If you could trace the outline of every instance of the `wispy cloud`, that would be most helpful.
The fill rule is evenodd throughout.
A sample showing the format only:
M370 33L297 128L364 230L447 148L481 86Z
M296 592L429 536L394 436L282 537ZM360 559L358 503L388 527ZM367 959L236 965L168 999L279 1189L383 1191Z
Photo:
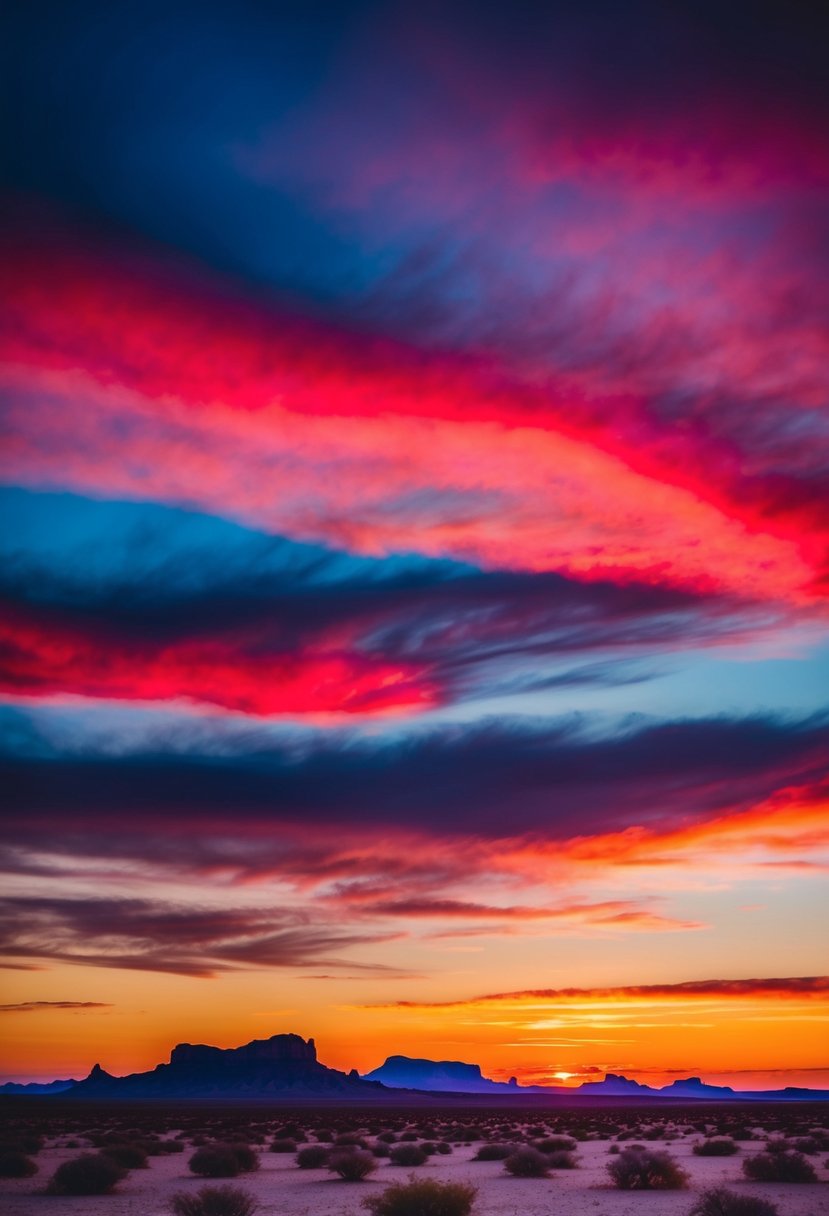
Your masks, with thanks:
M459 1008L470 1005L509 1003L554 1004L588 1000L606 1002L633 1000L667 1000L683 1002L709 998L740 999L829 999L829 976L700 980L661 984L632 985L598 988L547 988L490 993L452 1001L429 1002L395 1001L392 1008Z
M83 1001L45 1001L41 1000L0 1005L0 1013L34 1013L52 1011L78 1011L108 1009L114 1008L111 1004L99 1002Z

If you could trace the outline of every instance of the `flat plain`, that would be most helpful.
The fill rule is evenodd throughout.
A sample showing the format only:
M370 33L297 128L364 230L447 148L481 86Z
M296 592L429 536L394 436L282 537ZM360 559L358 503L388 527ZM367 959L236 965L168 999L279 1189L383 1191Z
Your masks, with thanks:
M37 1216L59 1212L69 1216L160 1216L171 1211L170 1197L229 1181L194 1176L188 1165L197 1147L219 1143L247 1143L257 1152L259 1167L229 1180L255 1196L261 1216L363 1216L363 1198L412 1177L473 1184L477 1189L474 1216L686 1216L704 1191L723 1185L736 1194L761 1198L777 1207L780 1216L822 1216L829 1213L829 1114L825 1105L662 1109L624 1108L581 1110L377 1110L356 1109L170 1108L50 1105L45 1102L4 1103L2 1141L27 1146L38 1171L28 1178L0 1178L0 1207L6 1216ZM58 1166L80 1155L128 1144L148 1152L145 1166L131 1169L108 1195L48 1195L45 1189ZM666 1152L687 1175L687 1184L679 1189L627 1190L614 1186L607 1167L635 1144L643 1151ZM563 1169L553 1164L547 1177L513 1177L501 1160L476 1160L483 1145L532 1146L555 1135L575 1139ZM743 1175L742 1160L768 1151L767 1144L802 1154L814 1169L817 1182L751 1182ZM296 1152L317 1143L327 1151L376 1153L374 1170L361 1182L345 1182L327 1168L298 1168ZM700 1156L693 1148L715 1137L727 1137L737 1148L728 1156ZM422 1165L394 1164L385 1154L403 1146L424 1148Z

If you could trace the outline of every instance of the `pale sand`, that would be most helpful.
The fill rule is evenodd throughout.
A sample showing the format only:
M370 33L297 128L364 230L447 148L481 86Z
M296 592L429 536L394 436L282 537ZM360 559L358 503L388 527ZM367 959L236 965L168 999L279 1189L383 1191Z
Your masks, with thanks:
M360 1199L394 1181L405 1181L410 1174L446 1181L472 1181L478 1188L476 1216L686 1216L700 1190L721 1184L742 1194L760 1195L778 1205L781 1216L829 1216L829 1171L826 1167L827 1153L811 1158L821 1181L816 1184L761 1184L744 1181L740 1159L760 1147L747 1143L736 1157L702 1158L692 1155L693 1136L667 1144L651 1143L648 1148L666 1148L692 1176L687 1190L672 1192L623 1192L607 1185L608 1140L579 1144L580 1168L543 1179L514 1179L504 1173L502 1162L473 1162L476 1146L458 1146L450 1157L432 1157L427 1164L414 1170L380 1161L377 1171L364 1183L344 1183L323 1170L299 1170L292 1156L261 1152L261 1170L231 1181L255 1194L261 1205L260 1216L367 1216ZM99 1197L52 1197L39 1194L58 1163L90 1150L45 1148L38 1156L39 1174L24 1180L0 1180L0 1212L6 1216L163 1216L173 1191L196 1191L207 1182L190 1174L186 1165L193 1151L188 1147L183 1154L151 1158L148 1170L133 1170L111 1195Z

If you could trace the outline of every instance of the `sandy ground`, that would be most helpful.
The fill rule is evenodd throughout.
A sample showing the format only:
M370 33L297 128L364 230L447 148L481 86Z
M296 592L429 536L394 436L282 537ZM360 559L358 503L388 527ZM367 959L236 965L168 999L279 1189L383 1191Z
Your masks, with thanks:
M457 1147L452 1156L434 1158L414 1171L381 1161L375 1174L364 1183L344 1183L323 1170L299 1170L292 1156L262 1152L260 1171L234 1180L258 1198L261 1216L366 1216L360 1200L391 1182L405 1180L410 1173L446 1181L472 1181L478 1188L476 1216L686 1216L694 1202L694 1195L713 1185L726 1185L738 1193L759 1195L778 1204L780 1216L829 1216L829 1172L824 1154L811 1158L821 1181L816 1184L757 1184L743 1180L740 1158L755 1147L746 1146L739 1155L729 1158L702 1158L692 1155L693 1137L665 1145L656 1142L648 1147L667 1149L693 1178L687 1191L625 1193L607 1185L608 1141L594 1141L579 1145L580 1169L555 1173L547 1179L515 1179L505 1174L501 1162L473 1162L475 1147ZM189 1173L187 1165L192 1149L178 1155L151 1158L148 1170L133 1170L111 1195L100 1197L49 1197L41 1191L59 1162L79 1155L79 1149L45 1148L38 1156L39 1174L24 1180L0 1180L0 1212L5 1216L44 1216L47 1212L69 1216L169 1216L168 1199L174 1191L194 1191L206 1184Z

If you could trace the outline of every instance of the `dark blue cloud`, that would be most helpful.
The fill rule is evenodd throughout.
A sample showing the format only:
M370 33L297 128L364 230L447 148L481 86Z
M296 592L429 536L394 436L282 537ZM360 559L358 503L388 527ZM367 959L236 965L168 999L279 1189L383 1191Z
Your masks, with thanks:
M501 720L360 737L350 732L315 733L281 740L264 731L248 731L235 742L222 735L221 746L211 746L209 725L194 730L190 744L184 731L152 748L104 755L46 742L14 713L15 738L2 763L3 781L12 794L14 836L35 843L48 823L50 840L76 840L71 850L148 849L157 860L165 854L165 821L191 825L195 836L222 838L228 824L241 841L251 825L314 824L317 830L383 828L420 831L448 840L457 835L504 836L530 834L546 840L623 829L633 823L666 829L752 806L782 786L823 780L829 758L829 724L825 715L791 720L773 717L717 718L656 723L635 718L602 735L587 732L582 721ZM124 845L134 834L136 825L144 840ZM258 862L269 865L264 847ZM105 827L99 838L90 825Z

